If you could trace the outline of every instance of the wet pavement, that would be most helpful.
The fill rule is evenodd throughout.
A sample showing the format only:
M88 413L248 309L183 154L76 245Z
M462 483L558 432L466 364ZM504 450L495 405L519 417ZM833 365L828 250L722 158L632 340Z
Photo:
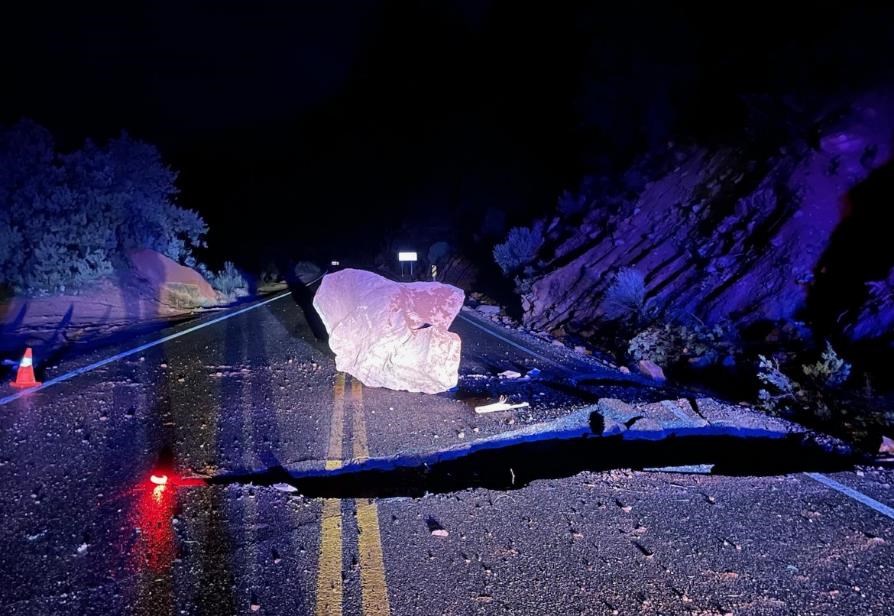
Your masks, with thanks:
M126 357L0 406L0 577L0 614L567 614L689 614L893 614L889 578L894 562L894 521L799 472L814 469L891 507L891 471L867 466L850 470L798 441L757 443L657 439L665 449L629 440L546 441L534 447L515 436L561 418L589 417L596 399L613 398L635 405L604 413L603 430L612 422L653 438L674 422L687 430L730 421L729 412L703 404L687 407L685 394L668 390L527 334L499 328L466 311L452 328L464 339L458 390L435 396L368 388L338 373L325 343L315 338L300 307L286 297ZM384 460L390 464L334 488L327 482L316 498L284 481L257 486L245 481L205 485L204 478L246 475L280 467L295 476L347 476ZM192 326L195 322L113 347L61 358L40 375L48 379ZM628 470L642 456L651 468L685 462L738 461L738 472L716 475ZM487 438L502 439L504 448L445 468L427 462ZM532 407L480 416L473 407L502 396ZM496 377L506 369L525 375L535 368L541 372L529 380Z

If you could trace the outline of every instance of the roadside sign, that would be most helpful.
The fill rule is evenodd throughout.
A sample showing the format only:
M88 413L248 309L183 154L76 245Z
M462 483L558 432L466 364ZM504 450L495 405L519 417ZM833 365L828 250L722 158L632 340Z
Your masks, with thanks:
M414 251L398 251L398 260L401 265L401 276L404 277L404 263L409 262L410 277L413 278L413 265L417 260L417 253Z

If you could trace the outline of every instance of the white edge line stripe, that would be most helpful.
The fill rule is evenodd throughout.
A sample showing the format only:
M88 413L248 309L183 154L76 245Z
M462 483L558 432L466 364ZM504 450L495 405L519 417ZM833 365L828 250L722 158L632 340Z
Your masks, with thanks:
M859 502L888 517L894 520L894 509L864 494L820 473L811 472L807 472L806 475L812 479Z
M42 390L80 375L156 346L244 313L291 295L291 290L271 298L236 311L228 313L214 319L165 337L142 345L69 372L46 381L40 386L27 390L23 390L0 399L0 406L5 405L22 397ZM306 284L306 286L313 284L316 280Z
M548 363L571 375L574 372L559 363L535 352L522 345L507 338L476 322L470 318L460 314L457 317L489 334L514 347L532 356Z

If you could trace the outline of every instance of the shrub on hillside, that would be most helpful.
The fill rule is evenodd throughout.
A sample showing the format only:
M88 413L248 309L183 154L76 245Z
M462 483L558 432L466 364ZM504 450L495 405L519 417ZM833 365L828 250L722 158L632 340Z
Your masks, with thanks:
M679 360L683 343L678 329L669 324L661 326L649 327L640 332L629 341L627 352L634 361L649 360L663 367L667 367Z
M542 224L538 223L530 228L524 227L516 227L510 230L505 241L495 246L493 251L494 259L504 273L509 274L514 272L533 262L544 241L543 236Z
M850 375L851 369L851 365L845 361L836 353L831 344L827 342L826 347L820 359L813 364L803 365L802 370L805 375L820 385L827 387L839 387L845 383Z
M88 141L81 149L68 153L57 153L50 132L31 121L22 121L8 128L0 127L0 277L18 292L41 294L70 290L110 272L134 248L152 248L182 263L189 256L193 247L200 246L207 227L198 214L174 204L176 173L164 164L156 148L123 135L101 146Z
M786 374L775 359L759 356L757 376L760 387L758 394L758 406L770 413L789 417L822 428L840 436L862 448L875 452L878 447L878 435L890 433L894 426L894 413L888 407L884 398L880 398L868 385L864 391L842 387L850 374L850 366L827 347L822 359L814 364L801 364L801 370L808 378L797 381ZM799 361L794 357L785 370L794 369Z
M650 307L646 299L646 290L644 276L637 269L625 267L620 269L615 275L612 283L607 290L602 303L603 314L610 320L630 321L638 322L644 319L649 311Z
M628 342L628 354L635 361L650 360L665 368L682 363L703 367L715 364L734 353L735 346L732 333L720 324L710 327L699 324L682 325L678 323L667 323L648 327L640 332Z
M815 363L801 366L803 374L808 377L808 381L798 382L781 371L778 361L759 355L757 378L761 387L758 393L759 404L767 411L778 414L809 416L822 421L829 421L833 415L832 410L838 394L837 389L846 381L850 374L851 366L837 355L828 342L820 360ZM838 399L838 415L846 412Z
M227 300L231 301L237 298L248 294L248 282L235 266L232 262L226 261L224 265L223 269L210 276L209 281L213 288L222 294Z
M799 383L795 382L781 371L778 361L759 354L757 378L761 386L758 392L759 405L765 410L773 414L792 415L806 402L806 393Z

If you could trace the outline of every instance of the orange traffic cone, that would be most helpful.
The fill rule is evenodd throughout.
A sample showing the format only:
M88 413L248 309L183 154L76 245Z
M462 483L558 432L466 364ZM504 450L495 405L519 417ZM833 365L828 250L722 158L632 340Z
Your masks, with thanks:
M26 349L18 368L16 380L11 383L12 387L22 389L34 387L41 385L41 383L36 381L34 375L32 354L32 350L30 347Z

